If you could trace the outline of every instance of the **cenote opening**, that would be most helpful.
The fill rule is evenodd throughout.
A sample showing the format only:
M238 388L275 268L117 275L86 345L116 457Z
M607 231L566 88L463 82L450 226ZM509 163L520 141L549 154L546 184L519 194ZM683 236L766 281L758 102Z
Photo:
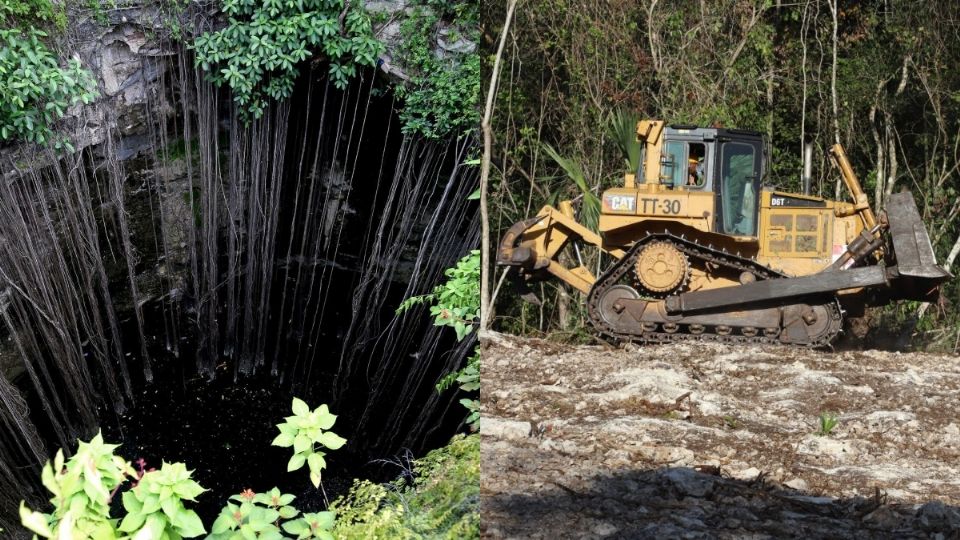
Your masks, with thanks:
M325 65L304 67L291 100L271 106L260 119L245 125L226 91L215 88L195 69L187 50L139 58L141 73L150 75L138 100L120 92L100 112L108 117L87 118L94 140L73 154L23 153L4 164L0 195L0 311L4 318L3 367L16 383L0 382L0 526L14 526L20 499L41 506L48 497L40 483L39 467L61 447L70 448L102 429L106 440L123 444L117 452L130 460L184 462L207 490L194 508L208 524L231 495L249 487L259 492L276 486L296 496L301 511L320 510L359 477L381 481L396 477L402 470L386 461L443 445L460 429L465 415L457 389L437 393L437 379L460 366L475 344L436 327L423 305L398 316L394 311L403 299L428 292L444 279L443 271L476 246L479 230L476 204L467 199L476 186L476 169L463 165L474 143L468 136L432 142L401 133L395 97L381 74L365 71L342 92L327 81ZM315 406L326 402L338 418L332 430L349 440L346 447L328 454L322 492L313 488L304 472L286 473L290 449L269 446L295 395Z

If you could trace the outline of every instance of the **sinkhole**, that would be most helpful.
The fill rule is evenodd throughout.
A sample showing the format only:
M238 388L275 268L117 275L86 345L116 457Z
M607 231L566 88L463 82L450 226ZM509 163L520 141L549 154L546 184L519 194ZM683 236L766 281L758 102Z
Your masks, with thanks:
M476 169L463 164L474 143L469 136L430 142L402 132L390 86L374 71L363 73L343 92L328 82L324 66L304 67L289 101L271 106L260 119L244 124L228 94L205 81L185 51L176 56L142 60L157 63L143 103L132 110L106 109L117 128L106 129L100 142L66 156L39 155L0 185L0 250L3 367L16 383L0 382L0 527L15 526L20 498L39 508L49 497L39 483L40 466L62 446L71 448L100 429L125 458L159 468L161 461L183 461L207 491L194 507L209 524L230 495L278 487L297 496L301 511L318 510L348 489L354 477L383 481L401 473L389 460L439 447L464 426L458 391L436 392L437 379L461 366L475 341L456 342L451 332L433 326L425 305L399 315L394 311L403 299L430 291L445 278L443 272L479 243L477 204L467 199L476 184ZM322 492L312 488L305 471L285 472L290 449L269 446L295 395L315 407L324 402L338 418L332 430L348 440L346 447L328 453Z

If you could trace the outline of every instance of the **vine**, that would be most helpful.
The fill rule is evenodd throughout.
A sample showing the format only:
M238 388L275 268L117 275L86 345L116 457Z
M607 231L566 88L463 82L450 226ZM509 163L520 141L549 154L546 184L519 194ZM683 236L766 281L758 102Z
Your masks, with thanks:
M195 41L196 64L209 73L210 81L219 86L226 84L232 89L235 102L246 120L259 118L263 114L269 99L280 100L292 95L298 64L320 53L329 61L329 75L336 88L343 89L357 72L358 66L374 66L383 49L383 44L373 37L370 20L361 3L341 0L304 0L295 2L283 0L225 0L223 9L230 22L223 30L201 34Z
M473 250L453 267L446 270L447 281L439 285L430 293L408 298L399 305L396 312L400 314L419 304L430 304L430 313L434 318L434 326L450 326L455 330L458 340L462 340L472 332L480 313L479 290L480 250ZM437 391L442 392L458 381L463 392L472 392L480 389L480 356L479 349L475 348L465 367L460 370L445 375L437 384ZM479 400L464 398L459 402L470 411L466 422L473 428L479 428Z

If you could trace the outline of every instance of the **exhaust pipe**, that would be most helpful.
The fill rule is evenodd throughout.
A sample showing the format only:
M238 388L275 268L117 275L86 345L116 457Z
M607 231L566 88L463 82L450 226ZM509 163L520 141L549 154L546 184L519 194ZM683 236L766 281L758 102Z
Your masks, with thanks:
M812 171L812 163L813 145L811 140L804 141L803 156L803 177L802 175L803 191L803 195L811 195Z

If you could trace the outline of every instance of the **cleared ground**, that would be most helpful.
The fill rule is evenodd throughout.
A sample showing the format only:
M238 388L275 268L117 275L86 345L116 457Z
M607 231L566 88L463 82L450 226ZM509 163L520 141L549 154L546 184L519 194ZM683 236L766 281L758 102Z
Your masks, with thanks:
M484 537L575 538L637 537L680 538L878 538L960 538L960 357L873 351L835 353L775 347L744 348L711 344L682 344L642 347L567 346L491 333L482 354L482 524ZM829 434L819 434L821 413L834 414L838 423Z

